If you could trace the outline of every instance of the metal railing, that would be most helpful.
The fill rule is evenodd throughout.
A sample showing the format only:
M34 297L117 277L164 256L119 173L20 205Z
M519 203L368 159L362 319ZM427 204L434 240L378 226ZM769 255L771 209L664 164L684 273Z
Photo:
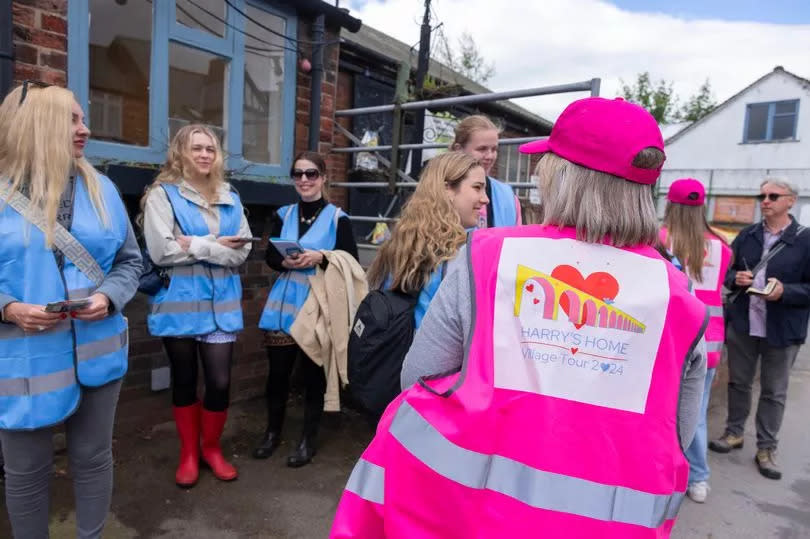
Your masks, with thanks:
M468 95L409 102L405 102L406 94L405 89L410 70L409 65L402 63L399 67L395 100L393 104L341 110L335 112L335 117L351 117L363 115L391 112L393 115L392 144L382 146L362 146L361 140L341 125L336 123L335 128L348 139L353 146L342 148L332 148L332 152L349 154L361 152L373 153L383 165L389 169L388 182L337 182L330 184L335 187L352 188L387 189L394 195L399 188L415 188L417 184L416 180L400 170L400 151L420 149L430 149L447 148L446 144L438 143L400 144L403 133L403 116L405 112L432 109L439 109L462 105L479 104L517 98L576 92L590 92L591 96L599 96L601 80L597 78L574 83L510 91ZM387 217L397 201L395 197L380 217L351 215L350 219L359 222L396 222L396 218ZM538 137L500 138L498 146L511 146L533 141ZM521 189L535 189L535 184L527 181L505 182L514 188ZM386 159L380 152L391 151L391 159ZM518 158L517 177L521 174L520 160ZM510 164L507 158L507 169ZM527 167L526 181L529 172Z

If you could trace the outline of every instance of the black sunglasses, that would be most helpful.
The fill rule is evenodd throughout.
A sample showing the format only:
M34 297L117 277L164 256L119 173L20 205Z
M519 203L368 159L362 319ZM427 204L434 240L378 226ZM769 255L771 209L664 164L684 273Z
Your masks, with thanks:
M781 197L786 197L793 196L790 194L784 194L772 193L764 194L760 193L756 198L762 203L766 198L772 201L777 201Z
M304 170L298 169L291 169L290 175L293 180L300 180L305 175L307 179L312 180L317 179L321 174L319 170L315 169L308 169Z
M36 80L32 80L24 80L22 84L22 90L19 105L23 103L27 95L29 86L32 85L36 86L40 88L46 88L52 85L50 84Z

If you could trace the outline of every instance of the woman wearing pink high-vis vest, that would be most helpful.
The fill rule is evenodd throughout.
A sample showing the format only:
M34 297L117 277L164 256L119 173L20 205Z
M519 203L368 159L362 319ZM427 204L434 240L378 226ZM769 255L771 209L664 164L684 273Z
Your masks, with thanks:
M331 537L394 538L653 538L668 537L687 487L688 465L682 450L691 443L705 376L705 358L698 352L707 321L706 307L688 291L687 278L656 252L658 225L649 185L656 181L664 161L663 140L654 118L640 107L620 100L587 98L570 104L556 122L549 139L524 145L522 152L544 154L537 169L544 208L544 224L475 231L446 276L422 324L403 366L403 393L385 410L375 437L352 472L334 520Z
M690 467L687 495L696 503L704 503L708 494L710 471L707 460L708 445L706 415L712 382L720 359L725 336L722 300L722 286L732 256L732 252L725 239L710 227L705 216L705 188L699 180L684 177L672 183L667 194L668 203L660 235L662 243L683 263L685 271L692 281L696 297L706 304L710 317L705 336L707 351L707 369L700 415L694 439L686 452Z

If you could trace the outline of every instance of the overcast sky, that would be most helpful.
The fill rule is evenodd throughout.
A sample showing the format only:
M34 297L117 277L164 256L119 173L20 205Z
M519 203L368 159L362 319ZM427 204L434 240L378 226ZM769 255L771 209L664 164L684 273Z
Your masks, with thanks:
M620 78L630 83L639 72L648 71L655 80L662 78L673 81L676 93L684 99L696 91L705 79L709 78L717 101L723 101L778 65L800 76L810 78L810 0L527 0L433 0L433 26L442 23L442 29L453 43L464 30L473 34L483 55L495 64L496 74L487 84L494 91L527 88L602 78L602 96L611 97L620 93ZM352 14L369 25L409 44L418 43L424 2L420 0L348 0ZM553 121L568 102L587 94L567 94L517 100L519 104Z

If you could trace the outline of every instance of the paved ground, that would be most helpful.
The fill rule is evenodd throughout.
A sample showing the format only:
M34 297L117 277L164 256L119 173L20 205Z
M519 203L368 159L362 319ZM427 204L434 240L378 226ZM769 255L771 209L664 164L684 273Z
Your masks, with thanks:
M227 430L225 448L240 469L240 480L230 484L218 482L206 471L196 488L181 490L172 483L177 447L173 423L164 421L152 428L138 430L132 426L121 427L116 435L116 489L105 537L109 539L158 538L186 539L287 538L325 538L340 494L354 462L373 433L359 417L351 413L329 417L325 423L322 450L311 465L294 471L283 464L301 424L300 406L293 406L285 433L289 441L269 461L254 461L248 454L263 425L263 404L256 400L236 407ZM712 492L705 506L685 501L673 538L731 538L782 539L810 537L810 431L806 420L810 406L810 349L805 349L796 364L783 431L781 459L786 474L782 482L761 478L753 464L754 434L750 427L744 449L725 456L712 454L710 459L713 470ZM65 455L58 455L53 487L52 511L52 539L75 538L71 486L65 470ZM721 434L725 412L725 392L722 383L714 393L710 414L710 435ZM11 537L3 507L0 511L0 538Z

